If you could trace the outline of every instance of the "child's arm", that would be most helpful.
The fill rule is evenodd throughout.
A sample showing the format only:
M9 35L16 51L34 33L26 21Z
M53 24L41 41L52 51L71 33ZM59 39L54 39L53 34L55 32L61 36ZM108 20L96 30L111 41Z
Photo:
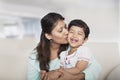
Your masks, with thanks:
M87 66L88 65L88 61L80 60L82 61L78 61L75 67L70 68L66 68L65 70L72 74L78 74L84 70Z

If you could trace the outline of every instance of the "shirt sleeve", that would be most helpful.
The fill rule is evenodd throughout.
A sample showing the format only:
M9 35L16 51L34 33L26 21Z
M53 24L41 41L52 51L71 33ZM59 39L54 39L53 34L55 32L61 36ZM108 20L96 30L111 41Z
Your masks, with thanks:
M90 66L88 67L83 71L85 74L85 80L97 80L98 78L98 76L101 70L101 67L99 63L94 59L92 64L88 65Z
M78 59L79 61L82 60L86 61L90 63L91 57L92 57L91 52L88 48L84 46L85 47L81 46L82 47L78 48L77 54L78 52Z
M36 54L34 52L31 54L30 55L28 58L28 67L27 76L27 80L40 80L40 74L39 65L37 61L36 60Z

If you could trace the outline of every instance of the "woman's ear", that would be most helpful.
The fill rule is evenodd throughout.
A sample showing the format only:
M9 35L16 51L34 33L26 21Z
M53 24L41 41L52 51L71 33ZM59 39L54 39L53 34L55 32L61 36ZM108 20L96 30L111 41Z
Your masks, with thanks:
M45 37L49 40L51 40L51 35L46 33L45 32Z

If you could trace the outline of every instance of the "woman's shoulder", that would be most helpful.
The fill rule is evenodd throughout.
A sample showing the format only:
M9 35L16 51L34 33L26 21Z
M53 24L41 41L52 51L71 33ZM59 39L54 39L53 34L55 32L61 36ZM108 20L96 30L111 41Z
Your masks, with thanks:
M35 50L31 51L31 53L29 55L29 59L36 60L37 52L37 50Z
M35 68L35 70L40 71L39 66L39 61L37 59L37 52L38 51L34 50L30 52L32 53L29 54L28 60L29 66L31 68Z

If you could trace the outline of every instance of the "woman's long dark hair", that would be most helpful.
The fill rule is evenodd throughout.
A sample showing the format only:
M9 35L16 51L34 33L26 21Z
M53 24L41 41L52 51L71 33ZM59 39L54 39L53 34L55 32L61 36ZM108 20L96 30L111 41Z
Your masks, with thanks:
M41 23L42 31L40 39L40 42L39 42L37 47L36 48L38 54L37 55L37 60L39 61L40 65L40 69L43 70L49 71L49 67L50 57L51 52L50 49L50 40L49 40L45 37L45 33L50 34L51 34L52 31L56 25L56 24L58 21L59 20L64 20L64 16L63 18L60 14L56 13L49 13L41 19ZM67 46L67 44L62 44L59 49L58 54L59 57L60 52L64 50L66 50Z

